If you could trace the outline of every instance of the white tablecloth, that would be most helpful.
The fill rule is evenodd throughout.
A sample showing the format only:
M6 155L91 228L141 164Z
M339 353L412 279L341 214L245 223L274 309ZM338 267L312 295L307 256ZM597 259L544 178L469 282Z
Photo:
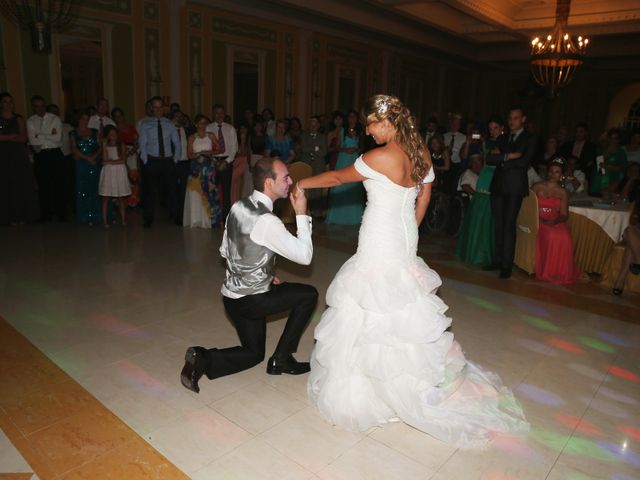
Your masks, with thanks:
M631 205L625 204L612 206L611 208L584 207L580 206L569 206L569 211L584 216L588 218L600 226L607 235L616 243L620 242L624 231L629 224L630 218Z

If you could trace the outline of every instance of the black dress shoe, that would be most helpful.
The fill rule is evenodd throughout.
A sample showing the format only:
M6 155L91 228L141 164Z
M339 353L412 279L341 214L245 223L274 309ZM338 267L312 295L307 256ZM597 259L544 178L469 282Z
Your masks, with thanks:
M638 263L632 263L629 268L630 273L634 274L635 275L640 275L640 264Z
M499 264L490 264L482 267L482 270L487 271L495 271L500 269L501 268Z
M293 356L290 353L286 359L279 359L274 356L271 357L268 362L266 372L271 375L279 375L283 373L294 375L304 374L310 371L310 366L309 362L299 362L295 360Z
M508 279L510 278L512 273L511 270L505 269L501 269L500 273L499 274L499 278L504 279Z
M185 354L185 363L180 376L182 385L186 388L198 394L200 390L198 383L203 374L203 370L202 365L203 361L202 357L205 351L205 349L201 347L189 347Z

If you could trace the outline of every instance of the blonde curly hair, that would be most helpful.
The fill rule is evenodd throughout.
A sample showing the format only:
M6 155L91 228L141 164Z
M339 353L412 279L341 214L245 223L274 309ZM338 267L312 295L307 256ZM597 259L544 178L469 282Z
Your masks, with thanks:
M431 160L428 150L415 125L415 120L410 111L399 98L389 95L380 94L370 97L363 107L361 114L363 121L366 125L386 119L396 128L396 141L409 157L412 163L412 171L411 176L418 186L422 183L432 166Z

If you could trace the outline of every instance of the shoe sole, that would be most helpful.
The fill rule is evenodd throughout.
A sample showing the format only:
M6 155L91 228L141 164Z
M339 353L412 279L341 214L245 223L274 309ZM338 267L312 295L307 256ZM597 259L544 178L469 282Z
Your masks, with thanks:
M195 357L196 353L194 347L189 347L185 354L185 362L189 364L190 366L194 367L195 363ZM180 377L181 384L187 389L195 393L199 393L199 388L195 389L192 387L191 380L181 374Z

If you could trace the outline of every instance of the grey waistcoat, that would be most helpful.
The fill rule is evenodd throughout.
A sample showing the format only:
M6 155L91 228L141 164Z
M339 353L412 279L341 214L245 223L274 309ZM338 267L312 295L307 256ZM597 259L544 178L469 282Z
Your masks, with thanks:
M240 295L251 295L263 293L269 291L274 274L275 262L275 253L263 246L257 244L251 240L250 234L259 218L263 215L272 213L261 203L247 197L235 203L230 212L226 222L227 236L227 250L225 287L230 291Z

